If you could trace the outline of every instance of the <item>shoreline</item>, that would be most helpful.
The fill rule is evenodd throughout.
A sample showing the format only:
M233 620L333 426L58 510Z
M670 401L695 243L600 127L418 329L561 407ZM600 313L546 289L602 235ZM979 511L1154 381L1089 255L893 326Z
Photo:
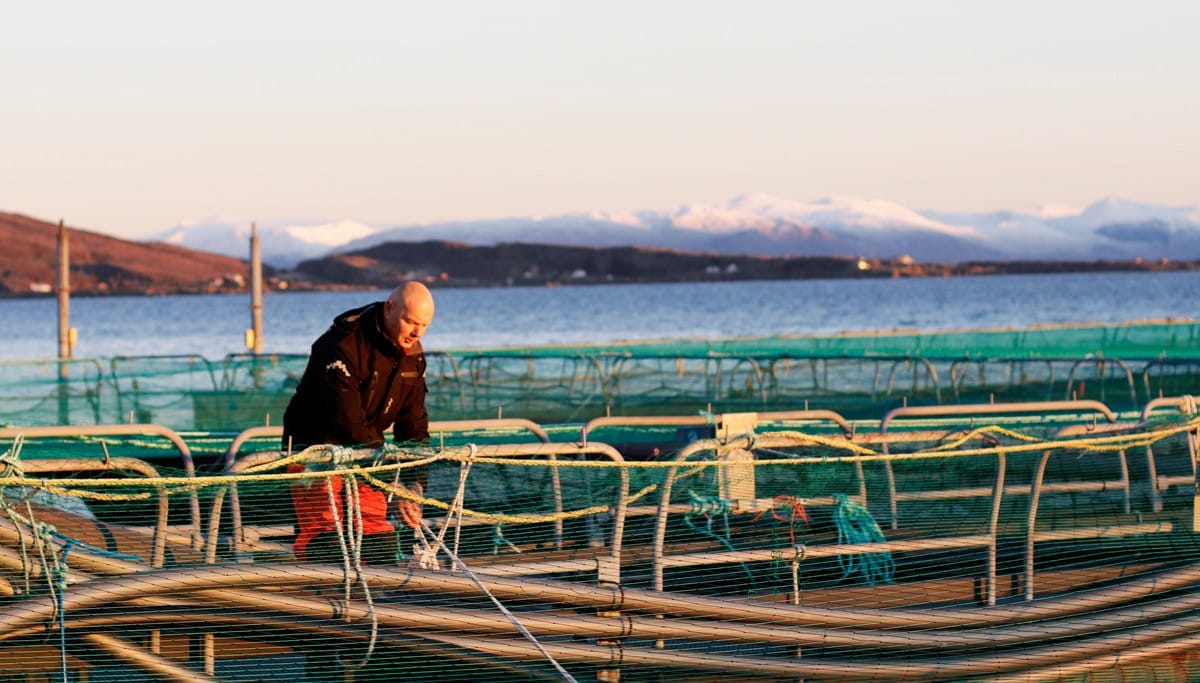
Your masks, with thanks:
M585 275L572 277L496 278L445 277L445 273L415 277L437 288L541 287L721 282L919 278L940 277L964 277L1080 273L1150 273L1200 270L1200 261L1155 262L1094 260L1090 261L973 261L953 264L919 263L901 259L833 259L815 257L824 267L782 275L776 272L676 274L672 276L652 277L643 275L622 277ZM413 273L392 273L391 282L323 282L312 279L310 273L278 270L266 279L264 291L268 293L360 291L387 289ZM249 293L249 286L230 284L218 287L189 286L143 290L73 287L70 292L71 297L91 298L131 296L242 295ZM0 300L53 299L58 294L52 291L0 291ZM832 270L827 267L830 261L843 262L853 267ZM807 257L770 260L792 264L802 263ZM709 256L710 260L734 260L754 257L721 257Z

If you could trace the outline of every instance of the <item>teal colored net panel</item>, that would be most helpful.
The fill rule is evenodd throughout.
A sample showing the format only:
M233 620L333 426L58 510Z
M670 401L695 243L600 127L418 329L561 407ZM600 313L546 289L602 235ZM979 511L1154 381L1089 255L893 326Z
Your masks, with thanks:
M812 337L669 341L587 346L433 351L427 354L428 409L433 420L521 417L543 423L578 423L606 415L644 416L826 408L853 417L870 417L901 406L1088 399L1103 401L1117 409L1137 410L1158 396L1192 394L1200 384L1200 325L1192 320L1114 325L1074 325L1015 330L983 330L920 334L898 332ZM0 422L8 425L154 423L185 431L234 432L253 426L278 425L308 359L303 354L235 355L212 361L198 356L159 356L0 363Z

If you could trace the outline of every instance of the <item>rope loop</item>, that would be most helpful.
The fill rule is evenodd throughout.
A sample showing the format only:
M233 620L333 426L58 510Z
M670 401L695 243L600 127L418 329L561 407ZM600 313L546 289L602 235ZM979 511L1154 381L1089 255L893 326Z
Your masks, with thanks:
M14 439L12 446L0 456L0 477L5 478L24 478L24 472L23 465L20 459L20 452L23 446L23 433L18 433Z

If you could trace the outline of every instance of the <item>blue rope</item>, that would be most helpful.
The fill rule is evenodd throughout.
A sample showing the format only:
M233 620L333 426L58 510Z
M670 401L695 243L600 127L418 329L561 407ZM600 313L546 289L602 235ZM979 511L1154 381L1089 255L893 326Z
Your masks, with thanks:
M731 507L729 502L718 497L710 497L699 494L690 489L687 492L691 500L692 511L684 515L683 520L687 527L698 534L715 539L733 553L737 550L729 539L731 535L728 518ZM724 526L724 537L712 530L713 515L721 516ZM742 569L747 576L751 585L755 585L755 579L752 572L744 562L738 562ZM703 515L706 520L705 528L701 529L693 523L692 518L697 515Z
M882 542L886 541L882 531L870 513L861 505L850 500L843 494L835 494L834 520L838 531L838 544L856 544ZM842 581L847 580L860 573L864 582L868 585L874 585L878 582L894 583L895 563L890 552L884 552L845 556L839 554L838 561L843 570Z
M395 525L394 536L396 543L396 550L395 559L398 565L403 565L408 561L408 557L403 548L405 540L402 536L399 524Z
M143 557L138 555L111 551L93 546L79 540L63 534L51 528L50 533L54 538L64 542L66 550L64 550L63 560L65 564L66 552L72 546L77 546L89 553L108 558L135 561L143 561Z
M502 529L503 523L499 521L493 528L493 555L498 555L502 544L503 544L518 554L522 552L521 550L504 536Z
M142 556L111 551L93 546L84 542L61 533L51 527L45 528L50 536L64 543L62 554L54 569L54 580L57 591L57 603L60 632L59 638L62 675L62 683L69 683L69 670L67 664L67 648L66 644L67 632L65 620L65 591L67 587L67 567L68 557L72 548L77 546L89 553L114 559L141 561Z

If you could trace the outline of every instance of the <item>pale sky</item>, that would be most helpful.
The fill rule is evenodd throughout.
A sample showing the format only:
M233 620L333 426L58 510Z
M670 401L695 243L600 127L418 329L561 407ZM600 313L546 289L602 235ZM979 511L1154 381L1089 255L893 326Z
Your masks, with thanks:
M189 219L241 216L249 220L355 220L382 227L417 222L605 210L667 209L686 203L717 203L749 191L804 201L834 195L893 200L917 209L983 211L1051 204L1083 205L1108 196L1175 206L1200 203L1200 2L1008 0L769 2L568 2L234 1L0 0L0 209L132 238L158 233Z

